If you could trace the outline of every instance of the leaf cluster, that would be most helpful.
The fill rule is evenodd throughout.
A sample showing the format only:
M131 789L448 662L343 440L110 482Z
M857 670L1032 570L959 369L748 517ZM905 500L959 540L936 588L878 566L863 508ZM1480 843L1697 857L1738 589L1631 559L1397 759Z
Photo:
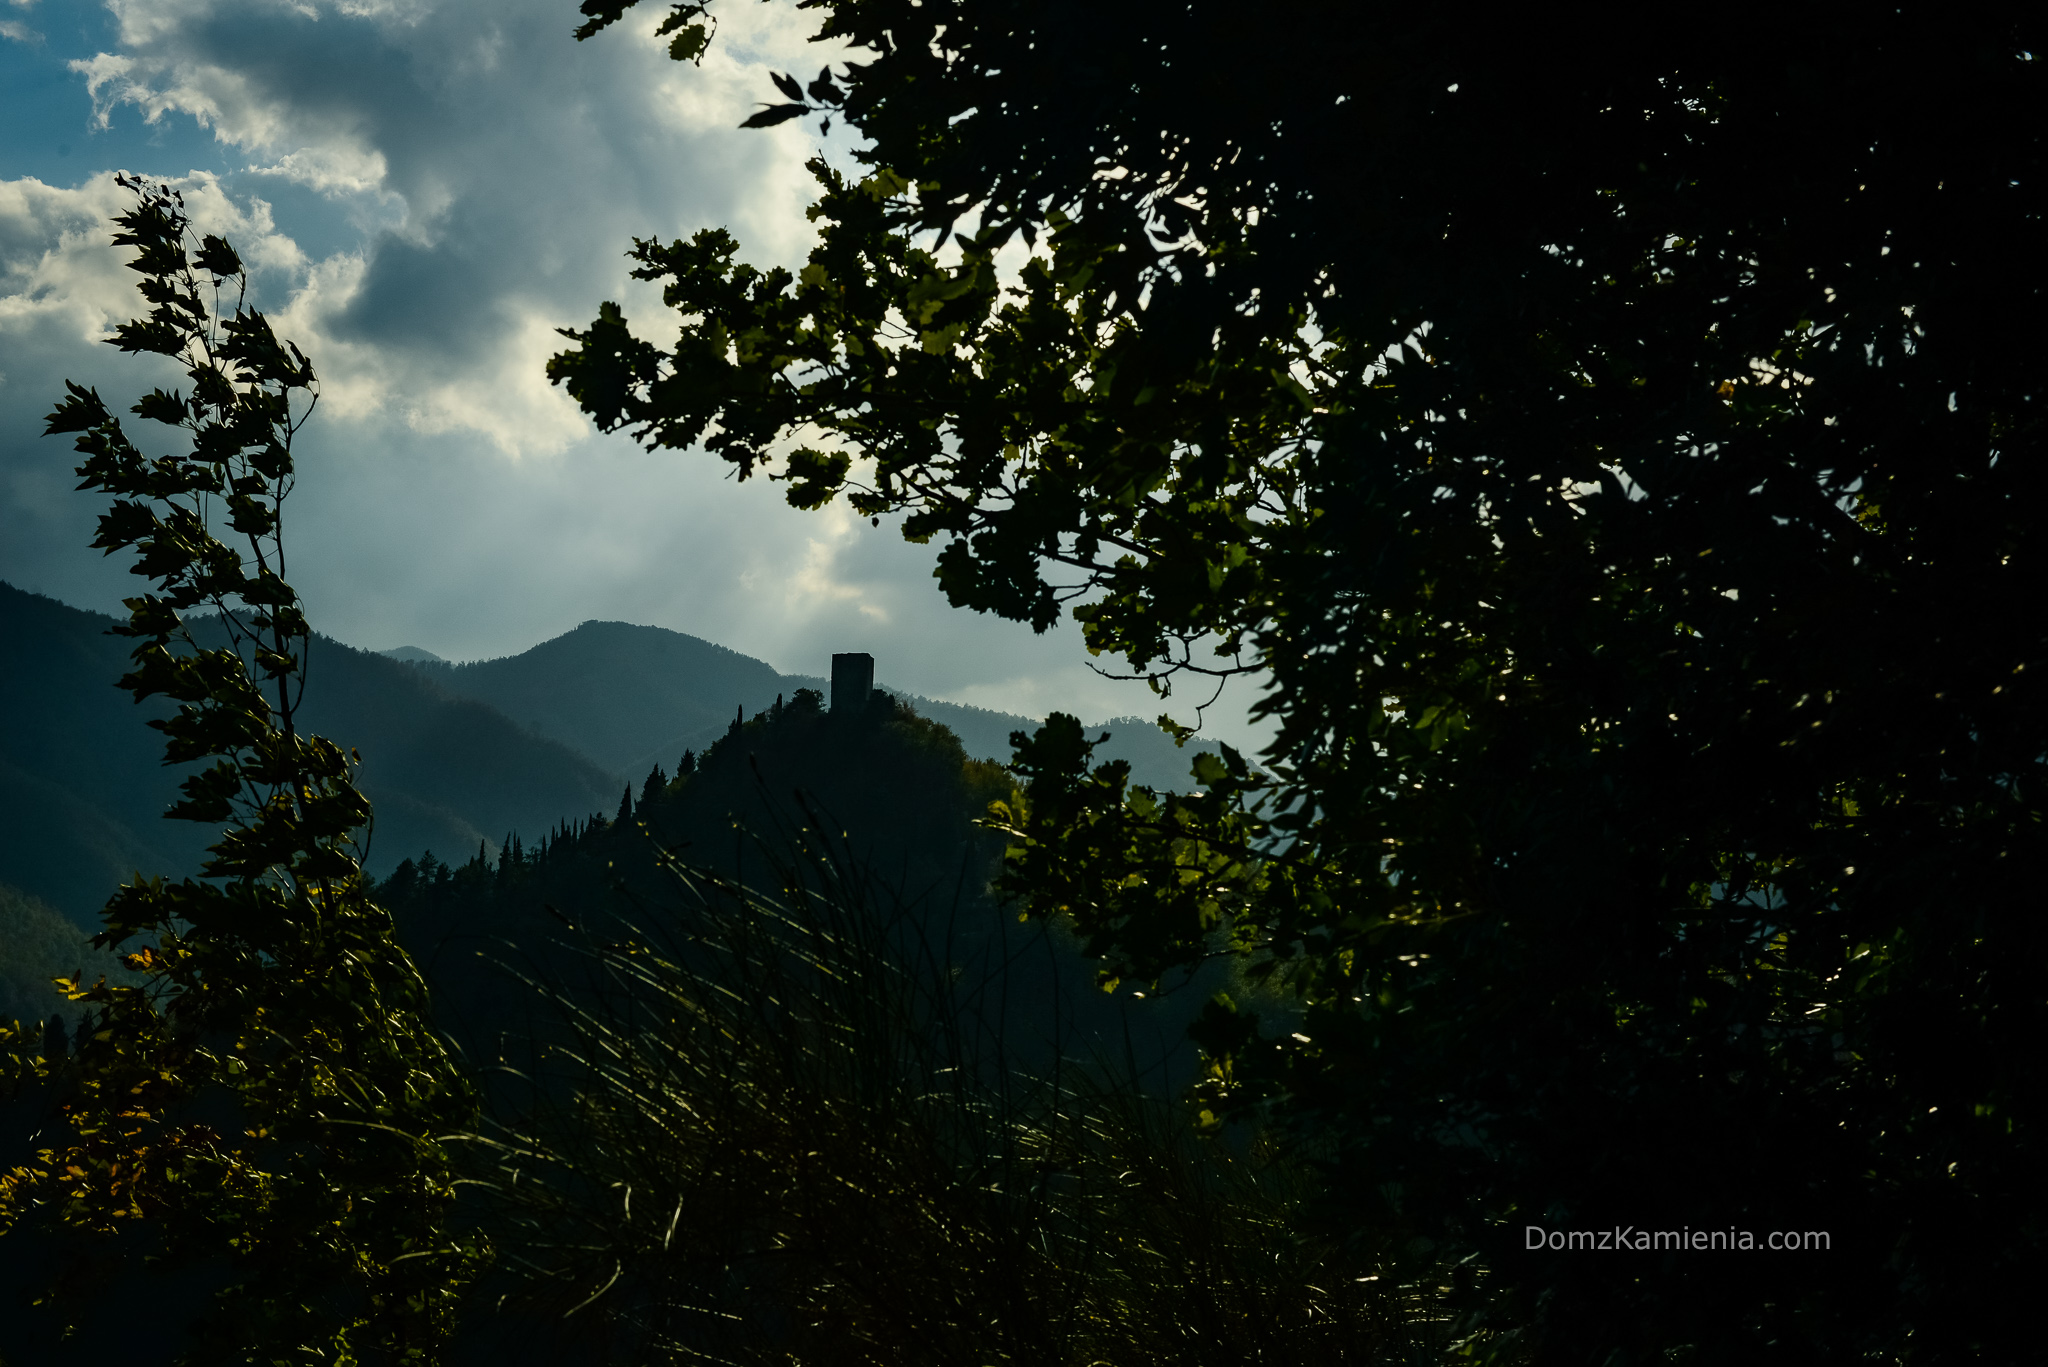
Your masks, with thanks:
M1072 913L1117 974L1231 949L1296 988L1301 1028L1276 1034L1218 1004L1217 1104L1274 1104L1336 1147L1361 1224L1396 1209L1500 1270L1559 1353L1964 1352L2021 1332L2025 1256L2048 1238L2038 1220L2041 1070L2021 1041L2048 1024L2019 966L2040 954L2023 875L2042 858L2041 618L2024 607L2043 545L2038 251L2042 188L2040 25L1995 7L1907 5L1847 27L1812 11L1754 33L1659 16L1594 31L1530 12L1474 29L1451 12L1304 3L1245 19L1219 6L1015 9L963 0L841 0L816 6L864 58L817 98L870 139L859 178L817 162L819 243L802 272L755 271L723 233L633 249L682 327L673 349L636 341L613 305L550 368L599 423L785 480L798 507L839 498L939 545L937 575L951 601L1046 627L1070 610L1094 648L1165 687L1216 652L1265 680L1271 786L1226 776L1227 802L1161 801L1095 771L1065 726L1028 747L1015 887ZM1843 1252L1824 1267L1679 1263L1607 1282L1515 1249L1520 1227L1659 1220L1673 1225L1832 1228Z
M452 1233L453 1170L442 1140L474 1115L473 1093L428 1023L425 986L366 887L359 860L371 809L351 780L356 757L296 726L309 627L287 579L280 505L293 484L292 443L318 391L311 364L246 303L247 272L227 241L195 232L175 190L124 179L137 201L115 220L150 310L108 339L122 350L166 357L182 367L190 389L151 391L131 411L180 435L183 449L148 457L94 390L70 383L46 430L75 436L82 487L111 497L94 545L109 554L130 550L153 591L128 600L133 669L119 682L134 698L169 697L177 711L161 721L167 763L213 761L186 779L169 817L223 826L199 878L137 877L111 897L95 944L124 952L127 981L67 979L64 994L85 1013L74 1050L15 1025L6 1031L6 1081L41 1084L55 1109L55 1144L0 1178L0 1233L35 1227L89 1245L119 1238L161 1263L220 1263L228 1280L193 1349L208 1361L432 1361L484 1249ZM218 617L229 644L202 649L185 616L203 607Z

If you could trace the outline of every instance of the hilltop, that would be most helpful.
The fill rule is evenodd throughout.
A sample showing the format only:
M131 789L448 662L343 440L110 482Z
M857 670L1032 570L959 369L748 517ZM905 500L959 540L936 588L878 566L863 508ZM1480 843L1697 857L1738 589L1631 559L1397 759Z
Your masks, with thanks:
M614 811L627 784L639 790L656 767L672 774L684 751L708 751L738 718L767 713L805 688L824 690L824 679L781 673L767 663L680 632L618 622L589 622L517 655L476 663L451 664L416 646L379 654L316 635L311 642L303 724L362 753L361 787L375 805L376 825L366 867L379 877L428 850L460 860L483 847L494 857L515 832L530 841L563 823ZM162 699L138 706L114 684L129 667L128 646L112 618L0 583L0 638L9 644L0 670L0 806L0 880L89 927L114 888L137 872L182 876L197 871L214 832L161 818L184 772L161 762L161 737L146 724L169 713ZM1007 761L1010 732L1035 730L1039 720L883 690L927 721L944 726L973 760ZM1112 736L1099 757L1130 760L1135 782L1181 788L1191 758L1152 724L1125 717L1090 728ZM194 629L205 640L215 629L202 621Z
M671 766L684 749L703 749L719 738L737 713L749 716L804 688L826 691L828 681L820 676L781 673L767 663L691 635L651 626L592 620L514 656L469 663L444 662L416 645L385 653L413 664L452 694L486 702L540 734L562 740L606 767L637 779L657 764ZM1098 753L1102 760L1125 759L1133 765L1133 782L1168 790L1186 787L1191 753L1184 753L1155 725L1132 716L1090 724L1091 734L1109 731L1111 739ZM1042 719L933 699L883 684L882 690L954 732L970 757L1008 762L1012 731L1035 731Z

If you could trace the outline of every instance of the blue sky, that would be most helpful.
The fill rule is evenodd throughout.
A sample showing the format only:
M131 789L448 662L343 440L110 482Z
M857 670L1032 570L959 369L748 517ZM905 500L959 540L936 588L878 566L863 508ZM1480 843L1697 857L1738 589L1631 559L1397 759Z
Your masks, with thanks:
M793 672L824 673L832 651L871 650L883 680L930 695L1037 715L1058 706L1090 717L1160 710L1143 686L1098 679L1071 626L1048 634L947 608L930 578L933 553L839 510L798 514L764 481L737 485L701 453L651 455L594 431L541 373L559 326L585 324L607 297L658 324L658 300L626 279L622 252L632 237L729 226L755 262L799 262L810 243L804 159L821 148L815 129L739 130L735 125L772 93L769 70L813 71L832 55L807 40L817 20L789 3L727 5L702 68L670 63L650 32L664 4L590 43L574 43L575 0L0 0L0 579L106 611L137 582L87 548L97 504L72 490L69 447L37 434L67 376L124 397L158 378L96 340L137 309L130 276L105 239L117 168L180 184L203 227L225 232L254 264L259 306L312 356L324 379L320 413L304 440L290 571L322 631L372 649L412 643L458 660L514 653L592 618L655 624L711 639ZM1245 688L1213 717L1218 735L1241 742Z

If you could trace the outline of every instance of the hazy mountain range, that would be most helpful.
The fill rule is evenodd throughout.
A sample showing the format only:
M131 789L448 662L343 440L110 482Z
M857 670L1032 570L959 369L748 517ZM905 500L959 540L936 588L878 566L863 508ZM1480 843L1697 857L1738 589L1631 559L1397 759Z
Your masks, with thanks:
M655 627L592 621L516 656L456 665L410 645L381 653L413 665L450 693L487 703L539 734L560 740L636 783L657 763L670 771L684 749L701 750L725 732L738 710L750 716L803 687L830 695L824 676L780 674L766 663L691 636ZM883 683L881 687L958 734L970 757L1009 760L1011 732L1035 730L1041 720L926 698ZM1183 754L1153 723L1126 717L1098 723L1112 738L1097 755L1131 761L1135 782L1175 788L1186 785L1191 754Z
M737 712L751 716L803 686L826 691L824 678L788 674L712 643L655 627L592 622L513 657L453 665L414 647L376 654L316 636L309 652L304 724L363 754L360 784L377 808L369 868L380 875L429 847L444 858L462 858L514 831L532 838L563 820L614 810L628 781L637 789L655 764L672 771L684 749L701 750L724 732ZM175 876L196 872L213 831L161 819L183 773L161 764L161 736L144 723L169 711L160 699L139 707L114 685L127 668L128 641L108 634L116 620L0 583L0 851L0 879L88 926L113 888L137 871ZM1099 726L1113 737L1099 756L1129 759L1137 782L1181 788L1191 757L1149 722L1122 718ZM953 729L972 756L1008 759L1010 731L1034 729L1038 720L926 699L891 689L919 712Z

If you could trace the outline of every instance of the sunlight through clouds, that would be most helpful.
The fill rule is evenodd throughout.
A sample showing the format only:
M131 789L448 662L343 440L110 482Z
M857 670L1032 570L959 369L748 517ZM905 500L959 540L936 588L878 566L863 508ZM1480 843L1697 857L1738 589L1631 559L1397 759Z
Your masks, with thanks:
M1143 686L1096 681L1072 626L1037 638L1025 627L950 609L932 582L933 552L840 509L798 514L766 480L735 484L722 464L695 452L648 453L595 431L544 371L562 328L587 324L603 299L619 300L644 336L672 334L655 288L627 279L630 240L728 227L755 264L799 266L813 241L811 155L857 174L852 143L802 120L744 132L736 125L775 95L770 71L809 76L844 54L810 42L818 17L789 3L730 5L700 66L672 62L653 32L665 5L578 45L574 0L75 0L29 8L10 0L0 13L53 35L45 46L8 50L69 103L61 125L41 103L41 141L0 150L0 578L103 611L132 589L128 577L90 551L91 502L70 495L70 451L38 434L66 376L116 396L176 378L97 343L137 308L131 275L106 239L108 217L126 204L111 175L119 168L179 186L203 229L227 234L254 267L255 303L315 360L323 385L293 504L295 575L324 630L364 645L408 639L454 659L512 654L590 618L659 624L713 640L792 671L820 672L830 650L871 649L887 681L934 696L1040 713L1080 686L1069 706L1093 713L1157 711Z

